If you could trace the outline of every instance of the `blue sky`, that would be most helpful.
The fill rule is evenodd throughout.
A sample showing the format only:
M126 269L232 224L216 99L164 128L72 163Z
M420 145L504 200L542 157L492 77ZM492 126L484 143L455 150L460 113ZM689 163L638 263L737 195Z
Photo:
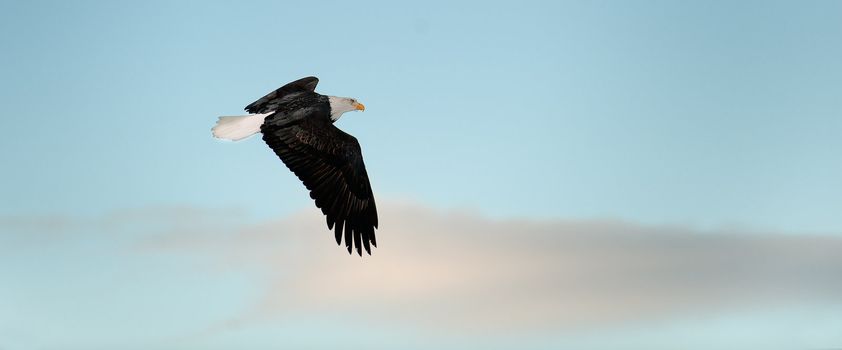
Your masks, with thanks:
M0 277L7 281L0 295L18 314L0 312L0 335L13 340L2 349L121 346L129 339L147 339L147 346L165 348L224 348L246 334L257 344L275 344L280 335L317 334L321 324L345 325L342 318L326 320L313 313L308 321L291 328L273 316L174 345L168 341L237 317L273 283L292 283L282 278L288 266L271 266L269 274L261 264L239 264L216 271L231 257L206 250L150 250L194 230L214 227L215 238L300 220L302 214L321 224L303 187L258 138L232 145L209 137L216 116L238 114L246 104L287 82L310 74L320 77L319 93L358 98L368 109L343 117L338 126L359 138L382 212L404 213L404 203L420 206L439 223L460 212L482 222L623 222L641 232L660 227L681 227L674 234L706 232L729 237L743 235L842 238L842 162L838 151L842 146L842 30L840 2L721 1L689 2L420 2L412 4L385 2L39 2L4 2L0 3L0 102L5 112L0 151L3 162L0 209L9 254L0 257ZM640 346L698 344L691 334L720 334L723 327L743 329L741 344L765 344L776 326L798 333L797 323L757 325L770 312L781 320L820 318L830 330L842 320L815 310L831 310L842 303L833 297L819 304L780 311L769 305L749 311L725 308L704 322L676 311L676 324L657 325L657 320L623 320L616 341ZM132 314L138 325L157 323L160 314L148 310L183 310L172 326L158 324L139 334L129 325L108 330L109 338L95 332L114 314ZM107 302L115 311L86 314L76 302L104 290L120 290ZM551 332L529 337L536 349L564 345L546 334L580 332L552 322ZM840 346L840 339L818 331L791 341L793 345ZM781 267L781 271L834 270L834 260ZM470 335L433 337L443 344L485 344ZM353 344L367 344L385 333L369 330L357 334ZM60 295L45 291L69 281L88 281ZM66 331L54 341L31 336L47 329ZM79 313L76 333L56 316ZM581 335L566 345L580 348L596 340ZM795 302L809 300L801 290L788 294ZM417 322L395 323L414 335ZM390 231L383 227L378 242L389 242ZM338 254L328 245L312 254ZM819 282L809 293L832 290ZM205 237L184 237L200 247ZM799 244L786 253L800 256ZM731 344L722 336L711 344ZM133 304L140 297L149 307Z

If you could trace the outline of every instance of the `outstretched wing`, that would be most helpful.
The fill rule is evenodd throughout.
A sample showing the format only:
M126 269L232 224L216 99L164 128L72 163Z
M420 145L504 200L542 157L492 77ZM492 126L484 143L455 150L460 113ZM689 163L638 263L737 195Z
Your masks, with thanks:
M245 109L248 113L259 114L270 112L276 110L279 104L287 98L300 92L313 92L318 84L318 78L310 76L300 79L287 84L279 88L245 107Z
M378 224L375 202L363 160L360 146L356 138L338 129L329 121L328 117L319 115L308 117L292 123L276 121L270 116L262 126L263 139L274 151L289 169L294 172L310 192L311 197L326 216L328 228L335 229L336 242L340 244L344 233L345 244L349 254L354 246L360 256L364 247L367 253L371 254L371 244L376 247L375 230Z

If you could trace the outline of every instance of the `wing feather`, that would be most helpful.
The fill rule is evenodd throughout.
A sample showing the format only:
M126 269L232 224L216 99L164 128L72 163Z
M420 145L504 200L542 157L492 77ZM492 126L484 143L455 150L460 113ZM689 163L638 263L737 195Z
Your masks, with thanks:
M338 245L344 237L346 247L350 254L355 247L358 254L362 255L362 249L371 254L371 245L376 246L375 229L378 224L374 198L363 160L360 146L356 138L336 128L329 120L329 110L313 108L307 117L291 119L273 115L268 117L262 127L263 139L285 164L303 183L310 192L310 195L326 217L326 222L329 229L333 229ZM284 122L272 122L276 120L284 120Z
M273 91L261 98L245 107L245 110L250 113L266 113L275 111L281 103L299 93L304 92L313 93L319 81L318 78L310 76L289 83Z

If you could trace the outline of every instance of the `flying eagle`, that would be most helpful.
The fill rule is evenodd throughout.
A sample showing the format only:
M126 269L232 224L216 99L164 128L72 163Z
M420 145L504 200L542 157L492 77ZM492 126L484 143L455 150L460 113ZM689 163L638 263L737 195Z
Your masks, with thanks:
M306 77L287 84L261 98L245 107L248 116L221 116L212 130L214 137L225 140L238 141L261 132L266 143L282 161L303 183L310 192L310 196L326 217L328 228L334 230L337 244L341 243L344 231L345 246L350 254L354 246L358 254L362 255L362 248L371 255L371 246L376 246L375 233L378 223L375 201L363 160L360 145L356 138L332 125L346 112L366 109L364 105L351 98L321 95L314 91L318 82L317 77Z

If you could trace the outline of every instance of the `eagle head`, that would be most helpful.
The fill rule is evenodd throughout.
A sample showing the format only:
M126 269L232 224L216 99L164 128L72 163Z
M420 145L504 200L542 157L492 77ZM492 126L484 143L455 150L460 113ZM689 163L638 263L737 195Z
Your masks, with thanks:
M365 110L365 106L357 101L358 100L352 98L344 97L329 96L330 110L330 116L332 121L335 121L339 119L343 113L358 110L363 111Z

